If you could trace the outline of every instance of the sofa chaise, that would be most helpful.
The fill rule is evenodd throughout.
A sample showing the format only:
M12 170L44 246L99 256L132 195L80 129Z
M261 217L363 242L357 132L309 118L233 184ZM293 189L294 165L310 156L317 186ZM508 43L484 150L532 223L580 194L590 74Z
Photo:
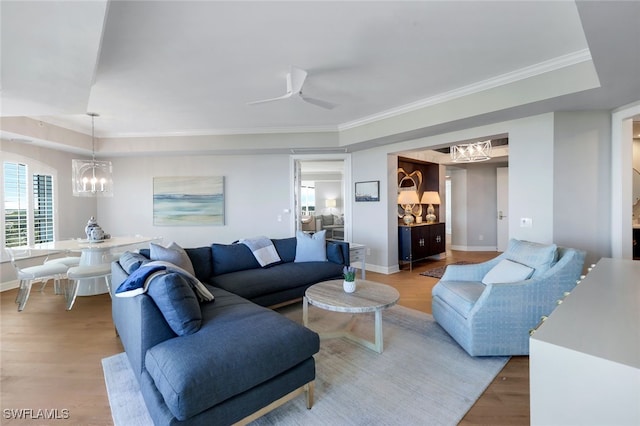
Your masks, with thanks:
M472 356L529 355L529 331L545 316L550 314L557 305L557 301L574 288L583 268L585 251L511 239L506 251L494 259L479 264L463 265L448 265L442 277L432 290L432 313L435 320Z
M262 268L251 251L244 243L220 244L183 250L193 267L193 274L215 298L212 302L196 302L196 311L189 320L176 324L174 313L157 300L157 293L169 288L179 288L189 281L183 274L167 271L152 281L147 291L132 297L113 297L114 322L154 423L160 425L222 425L248 422L303 392L307 393L307 406L311 408L315 375L314 355L319 349L319 339L316 333L286 318L268 307L284 304L303 296L306 288L317 282L341 277L343 267L349 264L349 243L321 241L324 260L306 259L299 253L298 238L272 239L281 261ZM145 268L158 262L147 263L146 257L154 258L152 250L141 250L138 271L131 271L123 258L112 263L113 288L120 287ZM182 302L183 293L173 298L172 304L179 299L178 311L190 301Z

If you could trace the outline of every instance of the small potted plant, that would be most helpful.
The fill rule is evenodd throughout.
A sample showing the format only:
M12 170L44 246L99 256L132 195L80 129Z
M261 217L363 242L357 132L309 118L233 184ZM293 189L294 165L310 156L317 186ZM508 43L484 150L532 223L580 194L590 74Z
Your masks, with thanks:
M356 284L355 279L356 269L351 266L345 266L343 269L343 277L344 279L343 284L343 288L346 293L353 293L356 289Z

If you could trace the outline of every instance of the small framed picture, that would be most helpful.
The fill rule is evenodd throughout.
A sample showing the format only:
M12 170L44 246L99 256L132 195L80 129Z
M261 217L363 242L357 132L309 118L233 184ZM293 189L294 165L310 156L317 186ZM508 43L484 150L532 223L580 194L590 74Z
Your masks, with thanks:
M379 185L379 181L366 181L362 182L355 182L355 202L376 202L380 201Z

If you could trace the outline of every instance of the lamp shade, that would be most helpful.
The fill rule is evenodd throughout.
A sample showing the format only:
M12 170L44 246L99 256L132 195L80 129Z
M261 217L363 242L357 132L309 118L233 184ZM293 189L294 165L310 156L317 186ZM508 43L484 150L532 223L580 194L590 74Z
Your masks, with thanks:
M398 197L398 204L403 205L417 204L419 203L419 199L418 195L416 191L400 191Z
M439 205L441 202L439 195L439 193L435 191L425 191L422 196L421 203L422 204L434 204Z
M325 206L329 208L337 207L336 206L336 199L328 199L326 200L325 201Z

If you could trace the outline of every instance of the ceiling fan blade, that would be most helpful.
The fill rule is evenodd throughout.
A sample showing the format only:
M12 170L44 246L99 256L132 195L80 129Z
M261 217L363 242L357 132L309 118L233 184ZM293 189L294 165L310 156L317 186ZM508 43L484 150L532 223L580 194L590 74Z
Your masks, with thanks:
M284 95L279 97L266 99L249 102L246 104L251 105L266 103L285 99L290 98L293 94L292 92L288 92L288 93Z
M301 91L307 76L307 72L305 70L292 66L289 73L287 75L287 89L293 93L300 93Z
M338 105L333 103L326 101L306 96L302 94L300 94L300 96L304 101L317 106L327 109L332 109L336 107Z

